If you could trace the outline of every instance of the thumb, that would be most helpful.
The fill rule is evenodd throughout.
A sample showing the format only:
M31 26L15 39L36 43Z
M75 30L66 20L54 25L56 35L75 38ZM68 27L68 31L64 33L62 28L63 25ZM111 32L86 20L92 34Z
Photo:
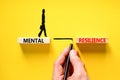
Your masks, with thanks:
M73 67L75 72L77 71L78 73L78 69L82 67L83 69L83 64L78 56L78 52L74 50L71 50L70 53L70 61Z
M81 60L78 56L78 55L77 51L73 50L71 50L70 53L70 61L72 65L73 69L73 73L70 78L74 78L71 80L75 79L73 80L80 80L78 79L83 80L88 80L87 74L85 70L84 66Z

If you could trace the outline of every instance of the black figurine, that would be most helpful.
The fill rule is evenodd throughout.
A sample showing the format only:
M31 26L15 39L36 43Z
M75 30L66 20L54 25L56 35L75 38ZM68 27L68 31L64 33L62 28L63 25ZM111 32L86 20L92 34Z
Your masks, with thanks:
M38 37L40 37L42 33L43 30L44 32L44 36L47 37L47 35L45 25L45 9L43 9L42 12L42 25L40 25L40 27L41 31L39 32Z

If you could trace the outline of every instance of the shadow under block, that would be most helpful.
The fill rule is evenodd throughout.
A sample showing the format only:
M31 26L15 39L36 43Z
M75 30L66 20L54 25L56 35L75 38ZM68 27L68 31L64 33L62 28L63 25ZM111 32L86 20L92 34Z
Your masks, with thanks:
M50 38L48 37L38 38L40 37L19 37L18 39L18 43L21 44L50 44Z
M79 50L83 53L87 53L85 52L90 53L105 53L106 51L106 47L108 42L108 38L77 38L76 41L77 46Z
M22 48L23 53L30 53L28 54L33 53L49 53L50 49L50 44L20 44L21 50Z

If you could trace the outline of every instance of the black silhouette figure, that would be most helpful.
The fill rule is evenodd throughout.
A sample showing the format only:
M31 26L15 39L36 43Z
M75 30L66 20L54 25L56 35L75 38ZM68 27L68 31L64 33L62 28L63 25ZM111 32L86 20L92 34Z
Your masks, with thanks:
M39 38L44 30L44 36L47 37L47 35L45 27L45 9L43 9L42 12L42 25L40 25L40 27L41 31L39 32L38 36Z

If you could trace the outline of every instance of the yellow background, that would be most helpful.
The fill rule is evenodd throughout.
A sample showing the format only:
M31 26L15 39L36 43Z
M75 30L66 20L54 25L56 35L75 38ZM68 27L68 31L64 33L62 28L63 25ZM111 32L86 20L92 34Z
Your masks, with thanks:
M120 28L119 30L120 24L120 1L118 0L1 0L0 3L0 80L51 80L52 78L53 63L57 58L65 47L69 45L69 41L54 41L53 38L56 37L73 37L74 39L74 48L80 52L80 55L82 60L85 64L90 80L119 80L120 78L120 44ZM51 39L51 43L48 48L41 49L37 51L34 50L35 45L32 52L27 49L28 50L23 50L19 43L18 45L17 38L20 37L37 37L39 30L40 32L39 27L41 23L41 12L42 8L45 8L46 12L46 23L47 33L48 35ZM95 52L93 51L92 53L86 52L82 53L77 47L75 43L75 38L77 38L78 37L108 37L109 39L109 43L107 44L106 51L104 52Z

